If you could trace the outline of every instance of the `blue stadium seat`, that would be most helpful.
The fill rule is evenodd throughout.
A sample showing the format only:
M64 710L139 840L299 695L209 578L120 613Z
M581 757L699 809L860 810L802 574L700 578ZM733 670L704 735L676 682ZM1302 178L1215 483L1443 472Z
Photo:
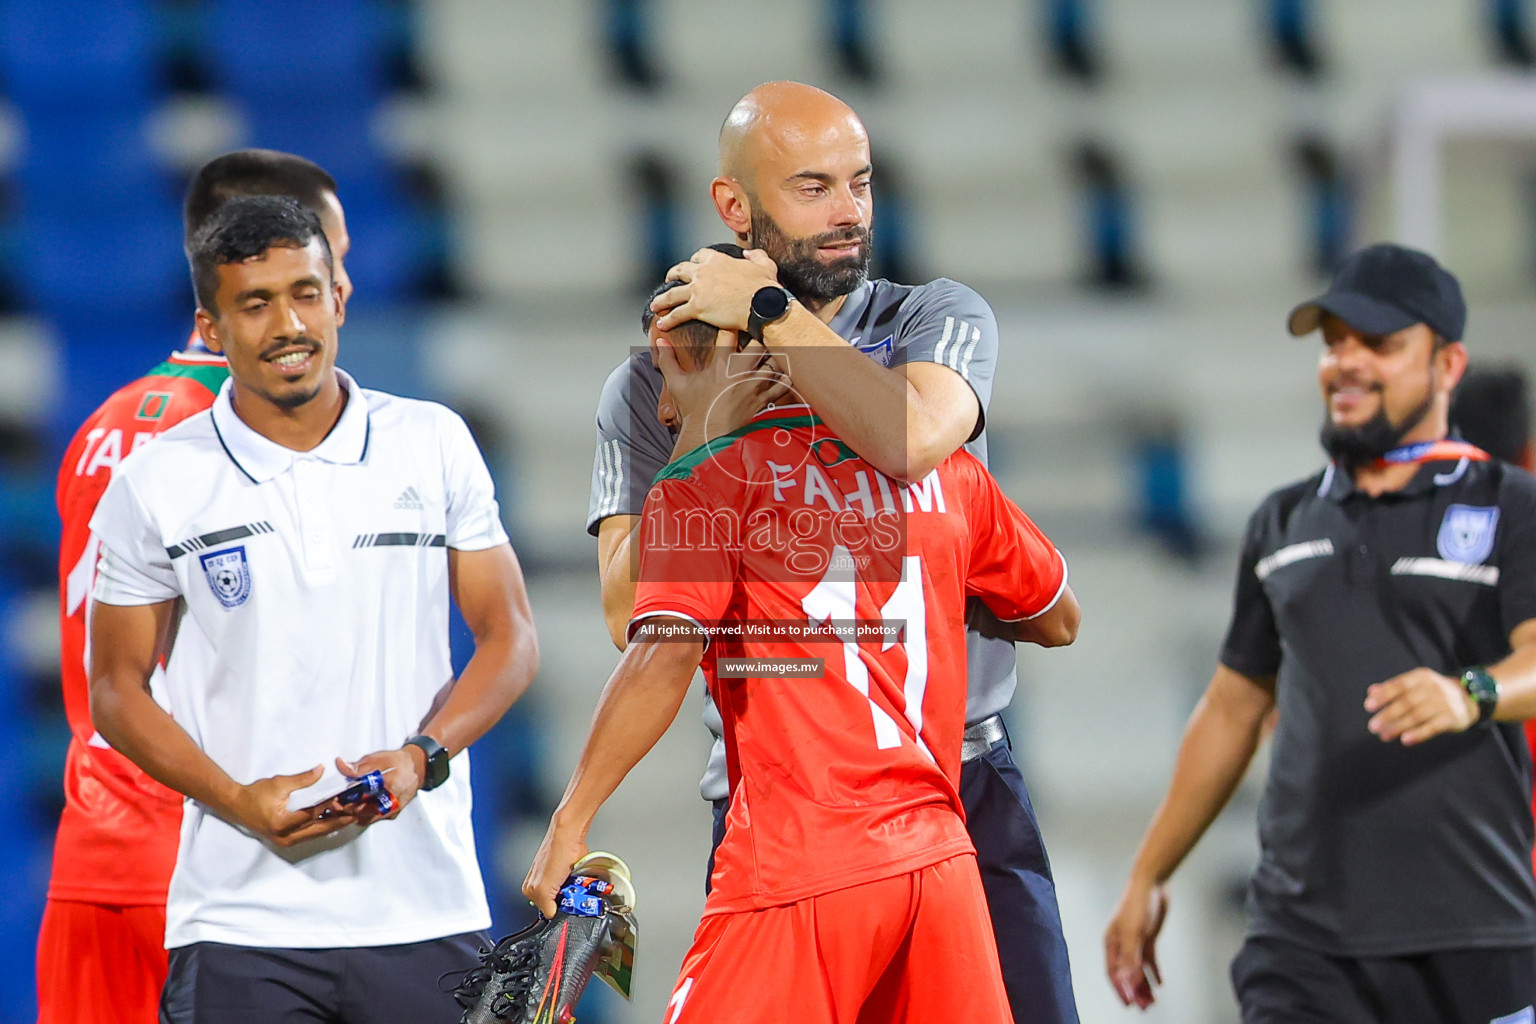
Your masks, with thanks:
M156 29L150 0L8 0L0 5L0 77L6 91L19 106L30 111L147 107L155 88L154 70Z
M401 302L412 298L411 291L421 276L428 253L417 219L387 172L378 171L367 175L337 175L340 197L345 209L352 246L346 266L356 288L354 302L364 304Z
M384 4L364 0L327 0L322 4L281 0L211 0L205 21L205 43L216 88L239 106L247 126L248 144L298 153L326 168L337 179L354 243L348 271L357 282L359 303L398 301L422 274L420 227L372 136L372 120L386 91L390 47L398 45L399 24ZM273 26L293 25L293 31L273 32Z
M37 1020L33 957L49 869L51 822L38 822L33 814L18 813L0 838L0 863L5 863L8 881L0 893L0 1022L19 1024ZM0 769L6 772L19 805L39 782L37 765L31 763L28 734L36 719L25 705L25 681L19 659L11 650L0 650ZM24 611L27 595L0 572L0 622L11 636Z
M874 41L873 23L878 13L867 0L829 0L827 11L833 53L843 74L865 85L876 85L881 77L881 64Z
M1500 60L1515 67L1530 68L1536 65L1536 44L1531 31L1531 14L1529 0L1488 0L1487 13L1493 36L1494 50Z
M285 113L296 115L316 104L360 107L384 94L384 51L389 35L389 20L381 5L369 0L326 0L322 4L301 0L214 0L207 15L205 46L212 57L211 67L217 89L229 96L258 105L277 103Z
M653 43L655 24L654 4L644 0L607 0L605 5L604 30L614 71L620 79L630 85L643 89L654 88L662 83L662 76L658 67Z
M343 103L324 97L307 102L301 107L289 102L246 101L241 105L250 144L299 154L319 164L343 185L356 178L381 173L384 159L372 139L371 126L374 103Z
M1052 0L1046 7L1047 33L1053 63L1062 74L1088 84L1098 78L1103 69L1095 32L1095 7L1087 0Z
M1277 63L1286 70L1301 76L1314 76L1321 70L1322 58L1315 28L1316 14L1312 0L1269 0L1267 29L1271 51Z
M26 114L27 143L15 175L27 209L79 220L111 213L124 207L159 203L167 193L168 178L149 147L144 113L137 111L101 111L91 110L60 117L34 112Z
M64 317L105 316L123 324L143 315L180 310L190 315L189 283L181 248L180 217L173 204L166 202L83 219L62 218L51 212L41 214L24 210L18 230L18 283L27 304L40 312Z

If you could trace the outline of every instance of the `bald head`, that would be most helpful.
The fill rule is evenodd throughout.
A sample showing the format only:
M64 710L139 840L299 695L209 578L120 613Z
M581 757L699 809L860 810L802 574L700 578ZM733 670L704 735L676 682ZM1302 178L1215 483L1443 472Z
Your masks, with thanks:
M869 268L873 196L869 141L864 126L852 109L826 91L798 83L780 81L761 85L742 98L728 115L720 134L721 173L709 186L718 215L743 246L761 249L776 264L780 282L811 309L826 310L861 284Z
M720 174L753 189L759 168L767 161L791 158L800 150L851 147L867 148L867 133L856 113L845 103L824 90L796 82L776 81L758 86L737 102L724 122L719 136Z

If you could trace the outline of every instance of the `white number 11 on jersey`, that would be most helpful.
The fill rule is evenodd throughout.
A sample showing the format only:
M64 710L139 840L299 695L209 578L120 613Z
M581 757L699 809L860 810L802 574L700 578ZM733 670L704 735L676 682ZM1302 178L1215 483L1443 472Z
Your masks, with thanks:
M922 706L928 675L925 602L923 594L921 557L904 556L900 582L880 610L882 622L904 621L904 642L907 664L903 690L904 716L912 726L918 747L932 757L921 736L923 720ZM801 602L812 626L831 620L855 621L857 584L853 558L845 546L834 546L827 572ZM901 734L896 722L871 697L869 667L855 637L845 637L841 643L846 681L865 698L870 707L878 749L900 746ZM888 651L898 643L889 635L883 642L882 651Z

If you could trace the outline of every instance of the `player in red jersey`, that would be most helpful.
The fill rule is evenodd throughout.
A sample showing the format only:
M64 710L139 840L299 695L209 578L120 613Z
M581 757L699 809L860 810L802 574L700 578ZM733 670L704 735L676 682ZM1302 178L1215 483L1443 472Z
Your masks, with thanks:
M984 896L958 793L966 688L965 597L978 596L1023 639L1054 646L1074 639L1078 614L1060 555L969 453L956 452L920 482L905 486L880 473L832 435L807 406L770 407L740 426L708 423L707 411L732 383L726 357L737 336L707 328L703 343L677 340L684 327L654 337L667 381L658 412L700 445L662 471L647 500L632 640L605 690L581 758L525 883L525 893L549 916L558 887L586 848L585 835L597 809L670 724L701 661L725 723L732 800L704 915L668 1006L667 1024L713 1021L751 1022L1004 1021L1011 1019ZM764 659L821 660L802 678L764 665Z
M104 742L91 724L86 669L86 614L96 566L97 544L87 525L120 460L171 426L209 407L228 373L224 358L203 350L194 331L190 345L106 400L77 431L60 466L56 500L63 526L59 561L62 686L71 735L64 773L65 804L55 842L51 880L38 943L37 966L39 1024L153 1024L168 965L164 941L166 895L178 844L182 805L180 796L154 781ZM333 178L313 163L291 154L247 149L217 157L198 171L189 187L184 213L188 240L223 202L236 195L290 195L318 213L335 256L337 280L348 295L352 287L341 266L349 241ZM199 638L181 635L174 656L195 664Z

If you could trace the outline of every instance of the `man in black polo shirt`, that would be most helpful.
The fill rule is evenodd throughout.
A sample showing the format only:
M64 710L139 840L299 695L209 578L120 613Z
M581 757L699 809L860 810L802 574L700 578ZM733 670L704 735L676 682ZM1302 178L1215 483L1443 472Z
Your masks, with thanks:
M1536 480L1447 435L1449 399L1466 366L1464 303L1456 280L1425 254L1381 244L1348 257L1325 295L1291 312L1291 334L1322 333L1319 381L1326 408L1321 440L1332 460L1321 473L1269 495L1250 520L1242 554L1233 617L1216 673L1188 725L1168 794L1154 815L1105 938L1108 974L1123 1002L1144 1007L1153 1001L1155 942L1168 905L1163 885L1226 802L1252 759L1268 712L1279 706L1272 759L1260 816L1261 859L1250 884L1248 937L1231 971L1245 1023L1531 1024L1536 988L1536 888L1532 877L1531 758L1518 721L1536 714Z

